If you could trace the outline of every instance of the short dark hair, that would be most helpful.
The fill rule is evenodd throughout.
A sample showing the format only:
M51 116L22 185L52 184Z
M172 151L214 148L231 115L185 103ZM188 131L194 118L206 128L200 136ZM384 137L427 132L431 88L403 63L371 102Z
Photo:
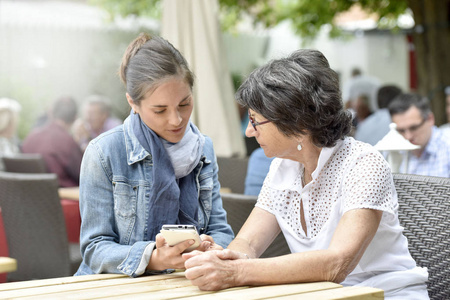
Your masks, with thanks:
M237 102L245 108L250 108L275 124L280 131L287 136L295 136L309 133L313 144L319 147L333 147L339 139L343 139L351 131L351 115L343 106L337 73L331 69L327 60L319 50L303 49L294 52L288 57L274 60L253 71L240 87L236 93Z
M378 106L380 109L384 108L388 108L389 105L394 99L396 97L402 93L402 91L398 86L394 85L386 85L379 88L377 94L377 98Z
M419 109L423 118L427 118L431 112L429 101L427 98L415 93L403 93L398 96L392 101L388 107L391 117L397 114L401 114L405 112L413 106Z
M136 105L140 106L140 102L148 91L154 88L164 80L171 77L178 76L182 77L190 87L192 89L194 82L194 75L190 70L187 62L178 50L170 43L166 40L158 36L151 36L145 33L141 33L137 38L130 43L123 56L119 72L120 78L125 85L127 92L131 97Z
M73 98L68 96L64 96L59 98L53 103L52 112L52 117L55 119L61 120L65 122L67 124L72 124L75 120L77 115L78 107L77 109L77 104Z
M354 77L359 76L363 73L361 71L358 67L354 67L351 72L351 76Z

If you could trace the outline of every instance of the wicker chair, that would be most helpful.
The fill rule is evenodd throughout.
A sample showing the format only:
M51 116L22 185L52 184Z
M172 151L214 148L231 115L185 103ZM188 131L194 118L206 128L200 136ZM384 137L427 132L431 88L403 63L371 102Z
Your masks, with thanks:
M248 157L243 158L231 157L217 157L217 161L219 169L218 176L221 187L230 189L232 193L243 194L245 189L245 180L247 172L248 161Z
M253 196L240 194L226 193L221 193L224 208L227 212L227 219L235 234L237 234L256 204L257 196ZM291 253L286 241L282 233L280 233L273 242L260 257L273 257L287 254Z
M4 171L8 172L21 173L47 173L45 162L40 154L32 154L18 153L11 156L6 156L2 157L4 167Z
M8 274L8 281L17 281L67 276L72 276L81 262L80 244L68 244L65 222L58 193L58 183L56 174L28 174L4 172L0 172L0 202L10 257L17 259L18 265L17 271Z
M398 195L399 205L399 217L401 225L405 228L404 234L408 239L410 252L419 267L427 267L429 273L428 290L430 299L450 299L450 222L449 218L450 204L450 178L444 178L404 174L394 174L393 176Z

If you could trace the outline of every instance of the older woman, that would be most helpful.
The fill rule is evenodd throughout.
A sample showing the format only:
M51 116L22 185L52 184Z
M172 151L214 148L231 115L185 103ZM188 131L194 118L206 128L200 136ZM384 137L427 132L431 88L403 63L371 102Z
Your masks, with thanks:
M299 50L286 58L275 60L254 71L237 92L237 102L249 109L250 121L246 131L247 136L255 137L268 157L275 157L258 198L257 204L237 236L227 250L201 254L197 252L184 255L187 278L202 289L213 290L245 285L258 285L320 281L331 281L349 285L362 285L383 288L386 296L402 299L428 299L426 285L427 273L425 269L417 267L408 250L406 238L402 234L397 215L398 203L390 169L383 157L371 146L347 136L351 127L351 115L343 108L337 74L330 68L327 59L317 50ZM292 253L285 256L263 259L247 259L259 257L275 238L281 230L284 234Z

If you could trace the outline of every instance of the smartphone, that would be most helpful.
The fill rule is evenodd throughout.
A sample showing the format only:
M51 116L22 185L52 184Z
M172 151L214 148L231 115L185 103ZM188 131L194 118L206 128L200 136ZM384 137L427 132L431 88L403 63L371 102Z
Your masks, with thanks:
M186 240L191 239L196 242L192 245L184 251L186 252L192 251L200 245L201 241L200 237L194 225L163 225L160 231L163 235L167 243L171 246L175 245Z

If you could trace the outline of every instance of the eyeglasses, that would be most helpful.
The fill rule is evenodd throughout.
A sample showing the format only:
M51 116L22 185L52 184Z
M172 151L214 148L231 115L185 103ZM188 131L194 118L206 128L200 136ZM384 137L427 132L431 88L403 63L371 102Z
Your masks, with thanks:
M397 128L397 132L398 132L403 135L408 131L412 133L413 133L419 129L426 121L428 119L424 118L421 122L421 123L416 125L410 126L411 127L405 129L401 129Z
M249 120L255 131L257 131L256 126L262 125L268 123L272 121L269 120L261 122L256 122L252 116L251 115L249 110L248 112Z

